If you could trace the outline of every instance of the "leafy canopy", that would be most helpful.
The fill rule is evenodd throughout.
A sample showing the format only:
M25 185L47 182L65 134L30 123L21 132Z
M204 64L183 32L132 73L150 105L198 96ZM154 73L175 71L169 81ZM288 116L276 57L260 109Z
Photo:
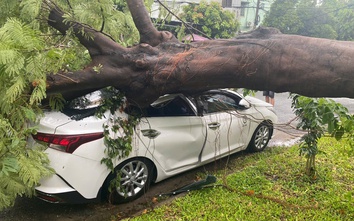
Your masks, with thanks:
M318 1L308 0L298 0L292 1L280 0L276 0L272 5L263 22L263 26L278 28L282 33L289 34L294 34L306 36L342 40L354 40L354 28L352 24L352 21L354 17L354 0L324 0L317 4Z
M0 29L0 127L0 209L10 206L13 202L17 195L31 195L34 188L42 177L49 175L51 171L48 166L48 160L44 153L38 149L30 149L26 148L26 141L28 136L36 130L29 122L35 122L40 110L37 105L46 96L45 91L45 72L49 69L41 63L49 59L47 54L42 52L44 49L44 42L39 36L38 31L34 30L29 26L20 22L18 19L10 18ZM31 93L29 87L31 84L35 87Z
M220 4L216 2L212 2L208 4L205 0L203 0L198 4L190 4L184 7L183 8L183 12L180 17L185 21L194 25L195 25L198 30L205 34L209 37L214 39L221 38L230 38L234 37L239 29L240 24L236 19L234 14L230 12L223 9Z
M353 27L352 22L354 19L354 1L352 0L327 0L323 2L322 8L323 8L325 13L327 13L332 16L332 17L334 21L333 26L337 34L337 40L343 40L350 41L354 40L354 25Z

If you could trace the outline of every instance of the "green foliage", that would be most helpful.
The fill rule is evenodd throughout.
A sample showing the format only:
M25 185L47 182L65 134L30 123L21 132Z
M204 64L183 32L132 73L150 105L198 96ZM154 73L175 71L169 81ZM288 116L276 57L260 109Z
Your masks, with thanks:
M129 116L124 112L126 108L126 100L123 93L119 91L114 88L109 87L102 90L103 94L103 102L102 104L96 113L98 117L102 118L107 111L111 112L111 116L108 120L107 124L104 125L104 142L106 147L105 150L106 157L101 160L101 163L104 163L110 170L114 171L114 161L115 161L128 156L132 149L132 142L134 131L135 126L139 123L139 116L135 116L132 112Z
M337 34L334 28L335 23L334 18L330 13L326 13L322 6L318 6L316 2L311 0L301 0L298 5L296 10L299 17L301 21L302 25L296 34L305 36L318 37L323 38L336 39Z
M96 112L96 116L100 118L107 117L106 113L109 112L110 114L106 124L103 127L104 140L105 148L104 152L106 156L100 160L104 164L114 173L117 160L127 157L131 153L132 149L132 145L134 132L136 126L140 120L140 115L129 109L126 104L126 99L123 93L112 87L107 87L109 88L102 89L101 92L102 103ZM121 185L120 179L120 175L118 171L115 178L110 181L109 187L109 191L114 190ZM85 104L85 100L79 100L79 103ZM129 111L129 115L125 113Z
M296 95L292 95L292 107L299 120L297 127L308 132L302 137L300 147L300 154L306 156L307 160L306 170L308 175L312 177L316 177L315 157L320 151L318 145L318 140L327 133L333 136L338 140L342 138L345 133L349 134L350 143L352 143L353 138L352 134L354 122L353 116L349 115L347 108L340 104L333 101L334 100L323 98L312 98Z
M42 177L50 175L53 171L48 167L49 163L47 157L40 149L29 149L26 147L27 143L27 139L30 134L35 133L35 128L29 122L36 122L36 118L41 112L38 106L40 101L46 97L45 90L45 77L47 69L40 64L47 60L46 54L41 53L44 49L44 43L40 37L39 32L13 18L8 20L0 29L0 139L0 210L12 205L15 199L19 195L31 195Z
M203 0L198 4L190 4L184 7L183 8L183 12L180 16L183 20L192 24L196 26L197 29L211 38L216 38L214 39L223 38L230 38L235 37L240 25L232 13L223 9L219 3L215 2L208 3L204 0Z
M282 33L291 34L296 34L306 36L334 39L338 38L339 33L337 28L340 24L335 13L337 11L341 11L341 7L337 1L333 1L333 4L326 4L330 1L324 1L318 5L316 1L308 0L298 0L294 1L276 0L272 5L270 11L266 16L263 22L264 26L274 27L279 29ZM345 21L348 25L351 25L349 20Z
M8 17L15 17L19 15L20 13L19 7L19 3L18 1L8 0L4 0L0 1L0 9L1 7L0 14L0 27L3 26L6 21Z
M41 9L43 2L42 0L27 0L25 1L21 1L19 7L20 9L21 7L20 16L21 18L31 23L31 21L36 22L36 18L40 15Z
M354 28L351 22L353 21L354 17L354 1L352 0L327 0L323 2L323 6L325 13L327 13L332 16L334 20L333 27L334 28L336 32L338 37L336 38L339 40L345 40L350 41L354 40Z
M66 11L65 17L68 22L79 22L84 24L88 24L95 29L108 34L119 43L124 46L134 45L138 40L139 35L131 16L127 8L125 1L119 0L121 1L104 0L96 1L92 1L72 0L69 5L67 1L57 1L60 7L61 7Z
M243 96L247 96L247 95L251 96L255 96L256 91L254 90L252 90L244 88L242 89L243 93L242 92Z
M271 6L271 10L267 13L265 17L262 25L269 27L274 27L279 29L282 33L291 34L296 34L302 25L299 16L296 12L296 5L298 4L299 0L288 1L286 0L276 0Z

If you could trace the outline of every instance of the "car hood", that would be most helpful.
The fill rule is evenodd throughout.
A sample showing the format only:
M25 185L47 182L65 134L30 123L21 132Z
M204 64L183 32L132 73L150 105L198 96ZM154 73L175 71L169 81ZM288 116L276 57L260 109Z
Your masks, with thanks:
M248 96L245 97L245 98L248 102L254 106L272 107L272 105L266 102L261 100L254 97Z

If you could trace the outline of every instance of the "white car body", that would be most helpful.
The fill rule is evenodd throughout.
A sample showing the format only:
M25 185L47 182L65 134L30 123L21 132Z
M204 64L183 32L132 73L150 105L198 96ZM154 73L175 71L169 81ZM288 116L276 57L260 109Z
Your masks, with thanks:
M277 122L277 118L271 105L255 98L251 97L244 98L236 92L227 90L214 90L214 95L219 93L238 98L240 109L217 112L198 114L196 104L183 95L167 95L162 97L151 106L162 104L174 97L180 97L190 107L194 114L186 116L143 117L135 129L133 140L133 149L126 159L115 161L115 167L128 159L147 159L152 163L154 172L153 182L158 182L172 176L197 167L233 153L246 149L257 127L263 122L273 125ZM91 200L100 200L100 193L105 181L111 172L106 165L101 163L101 159L107 156L104 152L105 146L103 137L80 145L74 152L69 153L50 148L45 150L56 173L52 176L42 180L41 185L36 188L38 197L47 201L57 203L63 202L78 203ZM104 125L111 115L108 111L103 119L92 115L79 120L75 120L61 112L50 111L45 113L39 124L39 133L64 135L102 133ZM149 137L151 132L157 132L155 137ZM118 111L114 114L126 115Z

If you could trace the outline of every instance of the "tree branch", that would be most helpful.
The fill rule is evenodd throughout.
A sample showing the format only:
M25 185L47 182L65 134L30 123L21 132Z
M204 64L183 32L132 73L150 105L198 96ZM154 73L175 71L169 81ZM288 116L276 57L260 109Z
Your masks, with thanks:
M354 61L354 42L349 42L315 38L293 35L285 35L273 29L261 28L246 35L240 36L236 39L222 40L210 40L185 44L164 37L153 27L141 0L129 0L128 3L139 31L142 35L143 43L130 48L124 48L101 33L79 24L75 23L73 28L80 41L90 52L92 60L91 64L82 71L68 74L64 78L60 75L51 75L48 79L48 94L61 92L67 98L72 98L94 90L108 86L114 86L125 93L130 103L141 106L147 106L159 96L168 93L176 93L180 92L190 94L217 88L245 88L257 90L271 90L277 92L291 92L312 97L347 97L354 98ZM56 8L52 8L49 25L64 33L71 27L69 23L65 23L62 12ZM83 29L92 34L93 38L86 38L79 33ZM100 73L94 71L93 66L102 65Z
M148 11L147 11L143 0L128 0L127 3L135 24L139 32L140 36L140 43L146 43L152 46L156 46L163 42L170 41L178 42L176 41L178 41L172 33L165 31L159 32L154 26L149 15Z
M79 23L65 21L64 17L64 12L57 6L53 5L51 8L48 20L48 24L60 32L65 35L67 31L71 28L73 29L75 35L79 40L82 45L87 48L91 56L92 57L96 55L112 53L117 50L123 50L125 49L105 35L89 27Z

